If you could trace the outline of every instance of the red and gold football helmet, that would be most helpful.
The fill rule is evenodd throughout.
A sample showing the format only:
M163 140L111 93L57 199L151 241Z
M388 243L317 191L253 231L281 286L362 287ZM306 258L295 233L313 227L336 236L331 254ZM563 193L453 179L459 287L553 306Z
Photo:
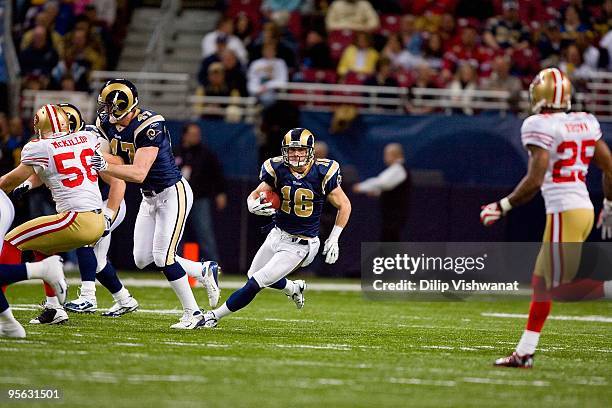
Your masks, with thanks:
M533 80L529 88L529 93L531 108L532 112L537 114L544 108L567 110L571 109L571 100L572 86L568 77L560 70L556 68L548 68L539 72Z
M59 105L51 104L47 104L38 109L33 119L34 130L36 135L41 138L45 138L60 133L69 133L69 120L67 115Z

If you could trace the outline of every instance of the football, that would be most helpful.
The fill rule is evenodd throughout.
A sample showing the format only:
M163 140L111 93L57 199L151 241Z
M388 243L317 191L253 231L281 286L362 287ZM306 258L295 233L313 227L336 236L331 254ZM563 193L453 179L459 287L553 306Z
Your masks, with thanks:
M260 193L261 198L262 196L261 202L264 203L271 202L272 206L271 207L275 209L279 209L280 207L280 198L278 194L273 191L265 191Z

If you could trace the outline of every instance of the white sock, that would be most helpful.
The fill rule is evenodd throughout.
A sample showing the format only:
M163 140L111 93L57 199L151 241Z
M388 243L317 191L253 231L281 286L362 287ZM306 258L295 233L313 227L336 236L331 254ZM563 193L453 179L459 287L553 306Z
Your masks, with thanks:
M604 298L612 299L612 280L608 280L610 281L604 281L603 286Z
M214 310L213 311L213 312L218 319L220 319L232 313L233 313L227 306L225 302L220 306L220 307Z
M95 281L82 281L81 288L81 296L90 297L95 297L95 293L96 289L95 285Z
M184 276L176 280L169 282L173 290L174 290L182 305L183 309L188 309L194 311L199 310L199 308L196 301L188 281L187 275Z
M287 278L287 283L284 289L283 290L284 293L289 296L293 295L295 289L295 285L293 281L288 279Z
M29 279L42 279L43 275L46 270L46 265L42 262L33 262L29 263L30 262L26 263L26 267L28 278Z
M15 321L16 320L13 315L10 307L5 310L5 311L0 313L0 323L10 323Z
M57 297L54 296L52 297L47 296L46 299L45 307L49 306L53 308L60 308L61 306Z
M202 263L193 261L180 257L176 256L175 258L181 266L190 277L201 277L202 275L203 266Z
M540 333L535 331L525 330L516 348L516 352L521 356L529 355L534 354L537 347L539 341Z
M130 297L130 294L128 290L124 287L123 286L120 290L113 294L112 295L113 299L116 301L120 301Z

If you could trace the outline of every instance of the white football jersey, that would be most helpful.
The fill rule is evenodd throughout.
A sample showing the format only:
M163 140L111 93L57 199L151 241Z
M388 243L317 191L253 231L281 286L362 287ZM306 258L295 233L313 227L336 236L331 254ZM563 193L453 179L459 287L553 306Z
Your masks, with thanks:
M51 191L58 213L67 211L84 212L102 208L103 204L98 183L98 173L90 166L91 158L99 146L97 137L94 133L86 131L71 133L45 139L36 139L29 142L25 145L21 153L21 162L26 165L33 166L38 176Z
M589 164L594 155L596 142L601 138L602 134L598 120L591 114L583 112L559 113L533 115L524 120L521 130L522 145L535 145L550 151L549 164L542 188L547 214L554 213L575 209L589 209L593 208L585 183Z

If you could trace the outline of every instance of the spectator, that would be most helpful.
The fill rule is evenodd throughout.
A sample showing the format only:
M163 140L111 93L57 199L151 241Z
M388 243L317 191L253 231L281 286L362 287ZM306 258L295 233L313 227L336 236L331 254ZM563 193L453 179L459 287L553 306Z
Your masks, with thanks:
M384 56L377 61L375 73L368 78L363 85L379 86L398 87L398 83L396 79L392 76L392 64L390 59ZM393 95L380 94L379 97L393 97Z
M400 27L400 35L403 46L406 49L413 55L419 55L420 53L422 42L422 38L421 33L417 30L415 25L416 21L415 17L412 15L405 15L401 18Z
M314 153L315 159L327 159L329 153L329 149L328 144L322 141L316 141L314 145Z
M288 82L288 69L286 63L281 59L276 57L276 43L271 42L263 45L262 58L253 61L248 70L247 75L248 81L247 86L250 95L257 96L265 106L270 105L275 99L275 88L282 86Z
M508 91L510 94L508 101L510 107L514 112L519 110L520 93L522 90L522 83L520 79L510 75L511 62L509 56L505 55L497 55L493 62L493 71L490 77L483 81L483 89L499 91Z
M563 41L559 26L556 22L552 21L545 24L544 30L538 39L536 44L540 55L542 67L553 66L557 66L559 62L563 45Z
M8 75L7 68L5 63L4 56L2 52L0 52L0 112L8 113L9 109L9 102L8 79Z
M200 258L219 262L219 256L214 231L212 212L212 205L218 211L225 210L227 203L227 199L224 174L221 164L218 159L217 155L202 142L201 128L195 123L188 123L183 129L181 145L175 159L183 175L189 182L193 190L193 205L190 220L188 227L195 236L200 250Z
M382 54L389 59L394 68L408 69L412 69L420 63L421 59L418 55L414 55L404 48L399 34L393 33L389 35L386 45L382 50Z
M117 16L117 0L92 0L90 5L94 7L95 13L97 17L96 20L91 21L95 23L98 21L104 23L107 28L111 28L114 24Z
M205 35L202 41L202 57L205 58L215 53L217 48L217 37L220 35L224 35L228 37L227 42L227 47L233 51L242 64L248 64L248 55L244 45L239 38L233 35L234 28L232 18L228 17L222 17L218 22L216 30Z
M517 0L504 0L502 4L503 14L489 19L483 36L484 42L487 46L494 50L505 49L512 47L523 48L528 46L530 33L526 26L520 21L518 12L519 8L519 4Z
M83 60L76 60L74 54L75 50L73 47L69 47L66 51L66 55L63 61L61 59L51 72L51 87L55 89L64 89L61 85L62 81L67 78L71 78L74 85L75 90L86 92L90 92L88 80L89 76L90 62Z
M590 78L593 73L593 69L583 62L582 54L575 44L570 44L564 51L562 60L559 65L559 69L567 75L568 75L573 85L577 91L587 91L586 85L586 81Z
M372 196L379 197L381 216L381 225L380 242L397 242L402 241L402 236L408 220L411 191L411 179L410 172L405 163L403 147L398 143L390 143L385 146L384 153L384 162L387 168L377 176L356 184L352 187L355 193L364 193Z
M427 64L431 68L439 72L442 68L442 64L444 53L442 43L441 35L435 32L434 33L430 33L423 45L423 49L421 53L421 61Z
M452 14L445 13L441 17L438 32L441 38L442 47L444 52L449 51L455 45L460 43L460 33L458 32L456 23L454 18Z
M30 47L33 40L34 34L37 30L37 27L41 27L45 30L47 37L51 39L53 47L61 58L63 56L64 44L61 35L54 30L51 25L51 18L49 13L45 12L42 12L36 16L36 23L33 28L24 33L20 43L20 51Z
M416 70L416 77L411 89L411 98L406 108L411 114L427 114L435 111L435 107L427 106L425 102L435 98L432 96L424 96L417 94L412 90L415 88L440 88L440 84L436 80L436 73L427 63L421 63Z
M74 26L75 22L75 15L72 0L61 0L59 6L57 16L55 19L54 27L58 34L62 36L69 32ZM51 4L50 2L46 4Z
M609 57L608 62L609 62L608 69L608 70L612 71L612 30L611 30L601 39L599 44L601 48L607 51Z
M23 126L20 118L12 118L8 122L6 115L0 112L0 170L1 174L6 174L18 165L20 161L21 149L23 145Z
M340 77L345 77L347 73L351 72L369 75L373 74L379 57L378 53L370 44L370 36L365 32L361 31L356 33L355 37L354 44L347 47L344 51L342 55L337 68L337 72Z
M86 35L86 46L105 58L106 56L105 36L106 34L103 28L99 26L95 26L87 15L81 15L77 17L74 29L64 37L64 42L67 46L73 42L73 38L77 31L83 31Z
M264 24L260 37L254 41L249 50L250 61L256 60L262 57L262 49L264 44L273 42L277 44L276 49L276 53L277 57L285 61L286 66L293 69L297 67L296 55L294 45L281 36L281 30L277 24L273 22L268 22Z
M22 50L19 57L22 73L26 75L31 74L38 75L42 75L48 78L53 68L57 65L59 58L58 53L49 37L46 29L42 26L36 26L33 30L31 44L26 48Z
M226 82L225 77L225 70L222 63L218 62L215 62L208 66L208 77L206 86L204 88L204 94L210 96L221 96L225 97L230 96L230 90Z
M253 34L253 25L247 14L241 11L235 18L234 22L235 30L235 34L241 41L244 47L248 48L253 40L252 36Z
M459 67L454 80L449 84L448 88L451 92L451 100L456 103L458 103L460 107L452 110L457 113L462 113L466 115L473 115L474 111L472 104L474 98L473 94L477 87L477 76L475 68L470 63L462 63Z
M328 31L348 29L348 30L373 32L379 28L380 24L378 15L370 3L365 0L335 0L329 7L326 16L326 27Z
M210 55L202 60L198 74L198 81L202 86L206 86L208 83L208 69L211 64L221 61L221 56L227 48L227 42L229 38L226 34L221 34L216 37L216 43L217 45L215 53Z
M306 36L305 44L302 50L302 66L306 68L317 69L330 69L333 67L333 63L331 59L330 50L326 40L322 34L315 30L310 30Z
M81 65L86 66L92 70L103 70L106 65L105 55L100 52L88 43L88 33L83 29L79 28L72 31L71 41L67 47L70 51L67 51L74 60L79 62Z
M493 57L493 51L478 44L478 34L474 25L468 25L461 30L461 39L460 43L452 47L452 49L444 54L442 65L443 66L442 77L444 81L448 81L452 77L458 66L464 63L468 63L472 65L481 76L488 76L491 69L491 61Z
M238 60L232 50L226 49L221 56L221 62L223 65L225 72L225 79L232 95L248 96L246 77L242 67L240 65Z
M584 23L581 19L577 9L574 5L570 5L565 10L563 22L561 26L561 33L564 40L572 42L576 40L578 33L584 32L588 31L588 25Z
M301 6L302 0L264 0L261 7L261 10L265 17L273 21L279 22L280 21L284 21L288 22L290 17L290 13L297 11Z

